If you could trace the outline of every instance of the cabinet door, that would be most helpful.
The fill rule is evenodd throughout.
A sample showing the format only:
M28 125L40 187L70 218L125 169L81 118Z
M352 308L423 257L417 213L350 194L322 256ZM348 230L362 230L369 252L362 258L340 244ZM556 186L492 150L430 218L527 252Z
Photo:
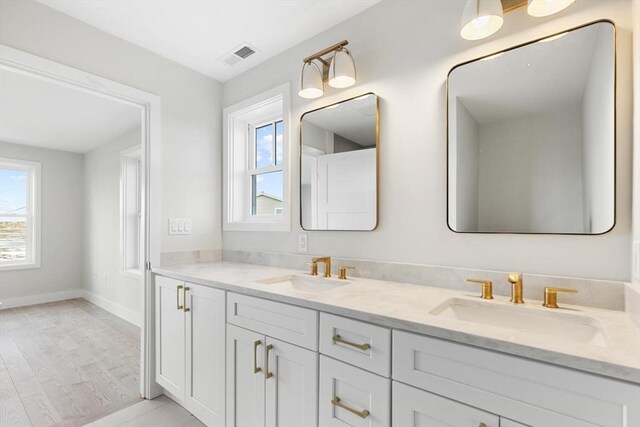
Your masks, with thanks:
M210 427L224 426L225 422L224 412L225 390L225 292L217 289L186 283L185 302L187 312L186 319L186 347L187 351L186 372L186 393L185 408Z
M392 409L394 426L414 427L500 427L500 420L498 416L468 406L416 388L393 381L393 398Z
M265 336L231 325L227 325L227 369L226 408L227 427L260 427L265 425L265 402L264 359Z
M156 382L179 399L184 399L185 393L185 315L183 309L183 292L184 282L159 276L155 276L156 324Z
M266 384L266 427L317 427L317 411L318 357L317 353L271 338L267 337L266 357L265 362Z
M319 390L319 427L346 427L350 426L365 427L385 427L391 425L391 391L390 380L347 364L332 359L322 355L320 359ZM398 427L405 427L401 424L394 424Z

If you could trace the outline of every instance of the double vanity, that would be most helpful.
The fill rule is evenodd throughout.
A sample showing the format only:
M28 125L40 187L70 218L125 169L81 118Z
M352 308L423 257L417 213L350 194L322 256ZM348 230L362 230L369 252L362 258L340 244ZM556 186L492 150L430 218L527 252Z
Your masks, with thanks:
M492 295L489 282L481 280L482 292L471 283L468 292L442 288L352 277L342 268L338 277L324 277L325 269L314 263L311 273L250 264L220 262L176 266L154 269L156 297L156 380L169 395L209 426L467 426L471 427L640 426L640 330L624 312L567 305L553 297L554 289L550 289L545 301L561 308L543 307L543 300L518 302L527 276L511 275L513 298Z

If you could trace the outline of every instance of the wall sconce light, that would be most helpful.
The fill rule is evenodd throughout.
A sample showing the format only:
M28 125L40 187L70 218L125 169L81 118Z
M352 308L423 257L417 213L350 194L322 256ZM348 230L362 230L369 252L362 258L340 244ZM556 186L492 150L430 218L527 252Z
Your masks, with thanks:
M298 95L304 98L317 98L323 95L325 80L331 87L338 88L346 88L356 84L356 71L355 64L350 52L345 47L349 42L345 40L305 58L301 74L301 83ZM322 57L333 53L332 57L326 58Z
M467 40L477 40L485 38L497 32L502 27L503 21L503 14L526 5L528 14L534 17L542 17L551 15L557 13L573 4L576 0L467 0L463 12L460 36Z

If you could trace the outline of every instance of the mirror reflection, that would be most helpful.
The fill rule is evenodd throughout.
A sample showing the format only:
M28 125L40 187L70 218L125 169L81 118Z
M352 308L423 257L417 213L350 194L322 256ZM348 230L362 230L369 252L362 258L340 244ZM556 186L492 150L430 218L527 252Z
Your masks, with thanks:
M481 232L599 234L611 230L615 221L615 29L610 22L598 22L491 56L455 67L450 73L448 83L448 225L455 232Z
M300 184L301 208L301 225L306 230L373 230L377 224L377 161L378 139L378 97L370 93L361 96L306 113L301 118L301 180Z

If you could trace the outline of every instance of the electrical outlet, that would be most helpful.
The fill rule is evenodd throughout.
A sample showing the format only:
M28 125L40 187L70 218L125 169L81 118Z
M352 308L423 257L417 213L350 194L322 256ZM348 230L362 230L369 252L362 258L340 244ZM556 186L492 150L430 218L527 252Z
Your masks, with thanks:
M300 233L302 234L298 234L298 252L303 253L307 253L308 249L307 242L308 244L308 235L305 233Z

